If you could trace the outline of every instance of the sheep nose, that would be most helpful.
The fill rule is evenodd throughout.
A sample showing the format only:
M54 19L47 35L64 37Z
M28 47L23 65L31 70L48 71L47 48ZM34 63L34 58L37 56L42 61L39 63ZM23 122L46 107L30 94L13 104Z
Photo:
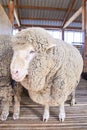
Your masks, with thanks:
M14 73L18 74L18 70Z
M18 70L14 70L13 69L12 74L17 75L19 73Z

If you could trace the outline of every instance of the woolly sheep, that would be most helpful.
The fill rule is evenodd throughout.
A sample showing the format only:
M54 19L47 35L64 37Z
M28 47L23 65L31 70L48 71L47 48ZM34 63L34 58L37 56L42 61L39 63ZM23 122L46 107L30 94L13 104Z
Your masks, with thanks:
M11 37L7 35L0 35L0 98L2 106L1 105L2 111L1 116L1 120L6 120L9 114L9 108L11 104L12 106L12 100L14 96L14 110L13 119L15 119L19 118L20 108L20 98L22 90L22 88L20 84L18 83L12 84L14 85L12 90L11 81L10 68L10 64L13 51L12 51L10 39L11 39Z
M22 31L17 34L12 38L14 54L12 60L10 68L11 70L12 78L17 81L19 82L27 89L32 100L40 104L44 105L44 108L43 121L47 121L49 118L49 106L59 106L59 120L62 122L65 118L65 114L64 103L67 99L68 95L70 95L75 89L79 82L81 73L83 68L83 61L81 56L78 50L77 49L61 40L57 40L53 38L50 34L47 33L47 31L41 28L30 28Z

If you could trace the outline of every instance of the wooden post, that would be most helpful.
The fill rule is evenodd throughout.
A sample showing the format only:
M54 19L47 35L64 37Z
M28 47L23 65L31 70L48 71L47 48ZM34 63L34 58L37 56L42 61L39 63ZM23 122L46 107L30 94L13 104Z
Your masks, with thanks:
M12 24L13 26L14 18L14 0L9 0L8 7L8 16L10 20L10 21Z
M9 35L13 34L12 33L12 29L13 31L12 26L12 25L6 13L1 5L0 6L0 35L4 34Z
M84 63L83 72L87 72L87 0L82 0L82 24L83 36L84 46L83 57Z
M62 40L64 40L64 29L62 29Z

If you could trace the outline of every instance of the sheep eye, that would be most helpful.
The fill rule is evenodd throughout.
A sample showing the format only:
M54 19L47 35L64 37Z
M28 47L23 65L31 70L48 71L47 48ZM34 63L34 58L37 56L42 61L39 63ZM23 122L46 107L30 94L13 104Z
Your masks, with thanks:
M33 50L31 50L30 53L31 54L35 53L35 51Z

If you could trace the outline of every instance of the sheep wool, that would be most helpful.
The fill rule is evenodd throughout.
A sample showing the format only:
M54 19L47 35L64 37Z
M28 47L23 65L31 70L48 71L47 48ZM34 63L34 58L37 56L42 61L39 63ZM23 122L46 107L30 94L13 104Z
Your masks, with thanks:
M55 39L49 34L48 35L47 31L41 28L37 28L31 27L33 28L26 29L20 32L15 36L13 37L12 41L14 42L13 49L15 49L15 51L19 49L20 50L29 46L31 44L36 52L36 55L29 64L27 76L21 82L24 87L28 89L29 94L32 100L45 106L61 106L63 110L61 112L61 107L60 108L60 112L59 116L60 120L64 120L65 116L64 112L64 108L62 104L65 102L68 96L69 95L74 91L77 86L79 82L83 67L83 60L79 52L76 48L69 44L68 44L61 40ZM45 120L45 118L48 119L47 109L43 117ZM63 115L62 113L63 111Z
M0 98L2 105L1 121L2 120L6 120L9 114L9 108L11 104L12 106L12 98L14 95L14 103L15 103L14 107L14 111L13 118L15 119L19 117L20 106L20 102L19 98L21 94L22 90L22 89L21 85L18 85L18 83L16 83L14 89L12 89L11 82L10 67L11 60L13 53L11 46L11 41L10 43L11 37L12 36L4 35L0 35Z
M77 49L68 44L63 42L64 41L56 40L55 41L56 45L53 47L47 50L47 52L43 54L38 54L32 61L29 66L29 81L30 79L29 93L32 99L36 102L44 105L46 102L51 106L56 106L60 104L65 101L66 101L68 95L70 95L76 88L79 82L81 73L83 68L83 61L81 56Z

